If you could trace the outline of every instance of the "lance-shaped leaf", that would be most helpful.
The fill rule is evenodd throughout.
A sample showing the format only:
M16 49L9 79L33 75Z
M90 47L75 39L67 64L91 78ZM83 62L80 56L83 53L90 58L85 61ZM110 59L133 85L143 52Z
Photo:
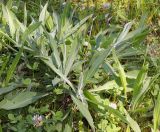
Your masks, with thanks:
M147 74L148 66L146 63L142 68L137 77L135 83L133 90L133 95L132 100L131 104L132 102L132 109L136 109L135 108L137 105L137 103L140 98L143 91L145 91L143 88L143 84L145 80ZM150 81L149 79L148 81Z
M2 88L0 88L0 95L6 94L7 93L17 88L23 86L21 84L17 84L14 83L10 84L10 86Z
M39 17L39 21L41 21L44 26L46 19L47 8L48 4L49 3L46 3L41 12Z
M137 122L131 118L127 111L125 109L126 118L128 122L128 123L132 129L136 132L141 132L141 130Z
M94 132L95 130L93 119L87 107L85 106L87 105L85 105L73 95L71 95L73 101L77 106L79 110L86 119L90 125L93 130Z
M13 109L21 108L26 106L32 103L33 103L39 99L43 97L47 96L47 94L44 94L35 92L25 91L27 92L22 92L18 94L11 99L4 98L0 103L0 109L10 110Z
M5 69L10 57L10 56L11 55L7 56L5 61L4 61L2 66L0 70L0 78L4 70Z
M91 92L100 92L105 90L106 91L111 89L118 88L119 87L115 81L116 80L111 80L113 81L109 81L104 84L105 85L99 86L96 88L88 90Z
M68 56L67 63L66 61L65 75L67 76L71 69L71 67L72 67L75 60L77 56L78 51L80 46L78 39L77 39L73 42L70 53Z
M159 93L155 106L153 116L154 128L154 132L158 132L159 131L160 117L160 93Z
M113 50L113 57L117 66L119 74L119 75L121 82L122 85L124 89L124 94L126 98L127 96L127 83L126 76L124 70L124 69L120 63L116 55L115 50Z
M41 22L36 22L38 23L34 23L28 27L25 31L22 36L22 42L24 42L29 35L38 28L41 24Z
M89 65L90 65L90 68L88 69L86 69L84 76L84 86L89 80L90 79L92 78L99 67L104 61L105 58L110 55L112 48L108 48L110 49L107 49L101 52L96 53L92 58Z
M23 49L23 48L22 46L19 52L18 52L10 67L7 73L7 76L5 81L5 85L9 85L8 84L11 78L12 77L18 63L20 59Z
M16 31L15 19L16 15L15 17L14 15L9 9L7 6L2 5L3 13L3 14L5 18L8 23L11 35L13 37Z
M68 31L64 37L64 39L68 37L78 30L87 20L93 16L93 14L92 14L88 16L83 19L72 28L69 30L69 33Z

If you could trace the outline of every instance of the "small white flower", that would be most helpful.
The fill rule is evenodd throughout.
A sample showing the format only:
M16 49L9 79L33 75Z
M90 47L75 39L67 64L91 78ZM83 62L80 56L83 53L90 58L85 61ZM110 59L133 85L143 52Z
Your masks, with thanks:
M39 127L43 125L43 117L40 115L34 115L32 119L33 120L33 124L35 127Z
M89 44L86 40L83 45L86 46L90 45Z
M115 103L111 103L108 105L114 109L117 109L117 104Z

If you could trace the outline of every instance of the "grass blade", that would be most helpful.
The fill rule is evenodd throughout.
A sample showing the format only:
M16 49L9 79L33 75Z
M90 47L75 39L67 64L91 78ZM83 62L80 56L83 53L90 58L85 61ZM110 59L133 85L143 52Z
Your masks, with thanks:
M116 41L115 45L114 43L114 47L115 47L119 46L123 41L124 43L125 38L126 40L126 36L127 36L132 25L132 22L127 23L124 27L123 30Z
M86 119L90 125L93 131L95 131L94 123L91 115L87 107L73 95L71 95L71 97L73 101L77 106L79 110Z
M152 86L159 76L160 74L155 75L152 79L149 77L147 77L143 83L143 87L142 85L141 89L137 95L135 99L135 106L138 106L142 100L143 100L144 96L151 87L152 89Z
M117 44L118 43L122 42L128 33L131 28L132 24L132 22L128 22L130 23L127 23L124 27L123 31L122 31L117 40Z
M3 14L9 25L11 36L13 37L16 31L16 25L15 27L14 17L16 17L12 15L14 14L9 10L7 6L2 5Z
M78 49L79 51L79 45L80 47L78 40L76 39L73 43L71 49L71 50L66 63L65 73L66 77L70 71L72 66L74 62L76 57L77 57Z
M93 92L100 92L105 90L105 91L115 88L119 87L115 81L116 80L111 80L113 81L109 81L103 85L98 87L94 89L91 89L88 91Z
M46 16L48 4L48 1L43 8L41 12L39 17L39 21L42 22L43 26L45 24Z
M159 131L160 117L160 92L159 92L155 106L153 116L154 128L154 132L158 132Z
M11 78L12 77L18 63L20 59L23 49L23 48L22 46L19 52L18 52L10 67L7 73L7 76L5 81L5 85L9 85L8 84Z
M97 55L93 56L91 60L89 66L90 64L90 68L85 71L84 78L84 83L87 83L88 82L90 78L92 78L95 73L99 67L103 62L105 58L109 56L110 52L112 49L113 48L109 49L106 49L106 50L99 53L98 51ZM93 60L95 61L92 61Z
M82 102L82 103L88 107L88 105L83 93L84 83L83 74L82 71L79 78L78 91L78 95Z
M124 89L124 94L127 99L127 83L126 76L124 70L117 57L115 53L115 50L113 50L113 57L117 66L119 74L119 75L121 82L122 85Z
M3 64L1 69L0 70L0 78L4 70L5 69L10 57L10 55L6 57L6 59Z
M108 73L112 75L116 78L118 75L117 74L111 65L107 62L106 61L103 65L103 68L107 74L108 74Z
M126 110L125 109L126 118L131 128L136 132L141 132L141 130L139 126L136 121L133 120L130 116Z
M148 68L148 66L146 63L142 68L138 75L136 80L135 83L133 91L133 95L131 103L132 105L132 109L134 110L137 104L138 100L139 98L140 100L140 96L142 91L142 87L144 80L145 80Z
M92 14L88 16L83 19L77 24L72 28L70 29L68 33L64 36L64 39L68 37L78 30L87 20L93 16Z
M27 26L27 14L26 3L24 5L24 25Z

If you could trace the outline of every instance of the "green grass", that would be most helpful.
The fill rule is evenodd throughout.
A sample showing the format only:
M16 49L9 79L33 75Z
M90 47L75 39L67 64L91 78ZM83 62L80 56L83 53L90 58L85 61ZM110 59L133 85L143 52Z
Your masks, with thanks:
M16 0L14 1L10 0L0 4L0 39L1 37L0 47L0 131L22 131L27 132L38 131L45 131L49 132L56 131L61 132L82 131L100 131L105 132L132 131L139 132L152 131L157 132L159 129L159 97L159 52L158 48L153 50L152 45L158 45L159 40L158 35L159 30L156 28L159 26L156 19L159 15L158 1L149 0L140 2L135 0L129 1L113 1L107 9L102 8L101 5L93 7L88 6L87 8L82 10L80 1L78 8L75 3L65 3L64 5L63 1L48 1L48 4L43 1L26 1Z

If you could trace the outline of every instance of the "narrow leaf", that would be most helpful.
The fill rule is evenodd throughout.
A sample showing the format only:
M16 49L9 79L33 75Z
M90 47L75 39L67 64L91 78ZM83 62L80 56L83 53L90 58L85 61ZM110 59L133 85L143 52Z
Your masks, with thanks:
M22 36L22 41L24 42L27 37L41 25L41 22L36 22L38 23L35 23L29 26L25 31Z
M130 126L134 131L135 132L141 132L140 128L136 121L133 120L127 112L125 109L126 118Z
M72 28L70 29L68 33L64 36L64 39L68 37L78 30L87 20L93 16L92 14L88 16L83 19L77 24Z
M46 16L47 9L48 3L46 3L41 12L39 17L39 21L41 21L43 25L45 24Z
M16 28L13 14L8 8L7 6L2 5L3 13L4 16L9 25L11 36L13 37L16 31Z
M6 82L5 80L5 85L9 85L8 84L11 78L12 77L18 63L20 59L22 52L23 48L23 46L17 54L10 67L7 73Z
M66 63L65 74L67 76L71 69L71 67L72 67L75 60L76 59L79 48L79 43L77 39L73 42L71 49L71 50Z
M115 50L113 50L113 57L117 66L119 74L119 75L121 82L122 85L124 89L124 94L127 99L127 83L126 76L124 70L117 57L115 53Z
M132 25L132 22L127 23L124 27L123 30L119 36L114 46L115 47L119 45L120 43L124 41Z
M91 58L91 61L89 65L90 65L90 68L88 69L86 69L84 76L84 83L87 83L89 79L91 79L92 78L99 67L104 61L105 58L108 57L112 49L113 48L108 48L110 49L107 49L97 54L95 58L95 56L93 56L94 60L93 62Z
M6 59L3 64L0 70L0 78L4 70L5 69L10 57L10 55L6 57Z
M153 116L154 130L154 132L158 132L159 131L160 117L160 92L159 92L155 106Z
M95 129L92 117L89 111L86 106L73 95L71 95L73 101L77 106L79 110L86 119L90 125L93 130L94 132L95 130Z
M47 96L47 94L44 94L35 92L25 91L27 92L22 92L15 96L11 99L4 98L0 103L0 109L10 110L13 109L21 108L26 106L32 103L33 103L39 99L43 97Z
M149 65L145 64L140 71L136 79L135 84L133 90L133 95L131 103L132 105L132 109L134 110L137 104L138 99L140 99L140 94L142 90L143 83L146 77L147 72L148 68L148 66Z
M105 84L94 89L91 89L88 91L93 92L100 92L105 90L106 91L114 88L118 88L119 87L115 81L116 80L111 80L113 81L109 81L105 83Z
M7 93L23 85L17 84L11 84L10 86L2 88L0 88L0 95L6 94Z
M26 3L24 5L24 25L27 26L27 14Z

